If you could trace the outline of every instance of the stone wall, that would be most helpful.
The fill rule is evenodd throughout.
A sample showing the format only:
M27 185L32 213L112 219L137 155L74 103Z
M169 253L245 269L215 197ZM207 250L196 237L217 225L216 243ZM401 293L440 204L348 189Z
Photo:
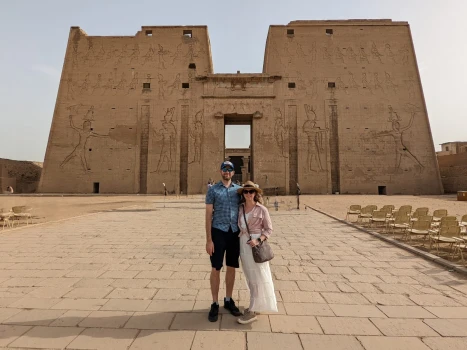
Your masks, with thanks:
M135 36L121 37L100 37L89 36L77 26L71 28L45 160L45 166L40 188L42 192L69 192L88 193L93 192L97 182L101 193L162 193L164 182L169 192L174 193L186 187L186 169L182 180L180 176L182 159L185 167L189 149L198 135L188 134L188 128L199 124L203 126L201 92L191 85L196 74L212 73L212 63L206 26L193 26L188 29L184 27L143 27ZM198 154L197 162L202 161Z
M268 35L264 67L264 73L283 75L283 81L280 86L281 107L289 117L287 128L290 138L297 138L297 169L290 172L298 174L298 180L304 193L378 193L378 186L385 186L388 194L429 193L442 193L442 188L421 84L409 26L406 22L393 22L389 20L371 20L365 21L352 20L348 21L293 21L287 26L271 26ZM291 163L294 156L293 152L289 158Z
M33 193L37 191L37 189L41 175L43 163L39 162L20 161L5 159L0 159L0 185L1 193L5 192L8 186L12 186L14 190L14 193Z
M441 179L443 184L444 190L447 193L455 193L458 191L467 191L467 153L460 153L456 154L443 156L438 157L438 162L441 175Z
M388 20L352 20L348 21L295 21L283 26L270 26L266 45L263 72L250 74L214 74L206 26L175 27L159 26L143 27L134 37L90 37L77 26L71 29L45 160L45 165L40 187L41 192L163 193L163 182L171 193L205 193L208 178L219 179L219 164L224 160L224 130L226 124L251 124L251 178L265 190L277 188L281 194L296 193L298 183L303 193L335 193L440 194L442 188L410 31L407 23Z

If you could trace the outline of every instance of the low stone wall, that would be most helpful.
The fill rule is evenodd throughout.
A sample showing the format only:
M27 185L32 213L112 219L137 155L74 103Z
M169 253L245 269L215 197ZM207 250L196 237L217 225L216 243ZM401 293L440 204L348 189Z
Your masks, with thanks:
M5 193L7 187L12 186L14 190L14 193L35 193L37 189L41 175L42 169L42 162L20 161L5 159L0 159L0 193Z
M443 185L445 193L455 193L458 191L467 191L467 153L461 153L457 154L442 156L438 156L438 163L439 165L441 178Z

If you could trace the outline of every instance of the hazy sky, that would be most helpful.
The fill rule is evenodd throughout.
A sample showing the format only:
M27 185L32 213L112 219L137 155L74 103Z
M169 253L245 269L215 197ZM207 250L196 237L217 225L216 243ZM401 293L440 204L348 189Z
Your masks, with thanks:
M269 24L279 24L284 25L293 20L343 19L360 18L386 18L409 22L411 28L436 149L441 142L467 140L467 115L465 106L467 77L467 47L466 43L467 23L465 19L467 0L318 0L237 0L233 1L211 0L177 0L173 1L141 0L124 1L96 0L69 1L65 0L0 0L0 119L3 126L0 141L0 158L42 161L45 153L70 26L79 26L90 35L134 35L144 25L208 25L215 73L229 72L262 72L265 42Z

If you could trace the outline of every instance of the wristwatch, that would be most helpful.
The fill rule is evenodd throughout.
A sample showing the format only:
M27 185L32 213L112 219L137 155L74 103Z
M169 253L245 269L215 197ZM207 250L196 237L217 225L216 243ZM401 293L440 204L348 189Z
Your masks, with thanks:
M259 238L257 238L259 244L262 244L263 241Z

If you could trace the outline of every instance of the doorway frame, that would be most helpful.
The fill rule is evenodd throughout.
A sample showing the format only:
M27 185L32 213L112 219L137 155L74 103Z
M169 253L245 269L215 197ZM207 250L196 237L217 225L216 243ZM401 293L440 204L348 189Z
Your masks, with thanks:
M249 125L250 127L249 139L250 139L250 162L249 166L250 174L250 180L254 182L254 131L253 114L247 114L229 113L225 114L224 113L223 142L224 147L223 149L224 161L226 158L226 125Z

